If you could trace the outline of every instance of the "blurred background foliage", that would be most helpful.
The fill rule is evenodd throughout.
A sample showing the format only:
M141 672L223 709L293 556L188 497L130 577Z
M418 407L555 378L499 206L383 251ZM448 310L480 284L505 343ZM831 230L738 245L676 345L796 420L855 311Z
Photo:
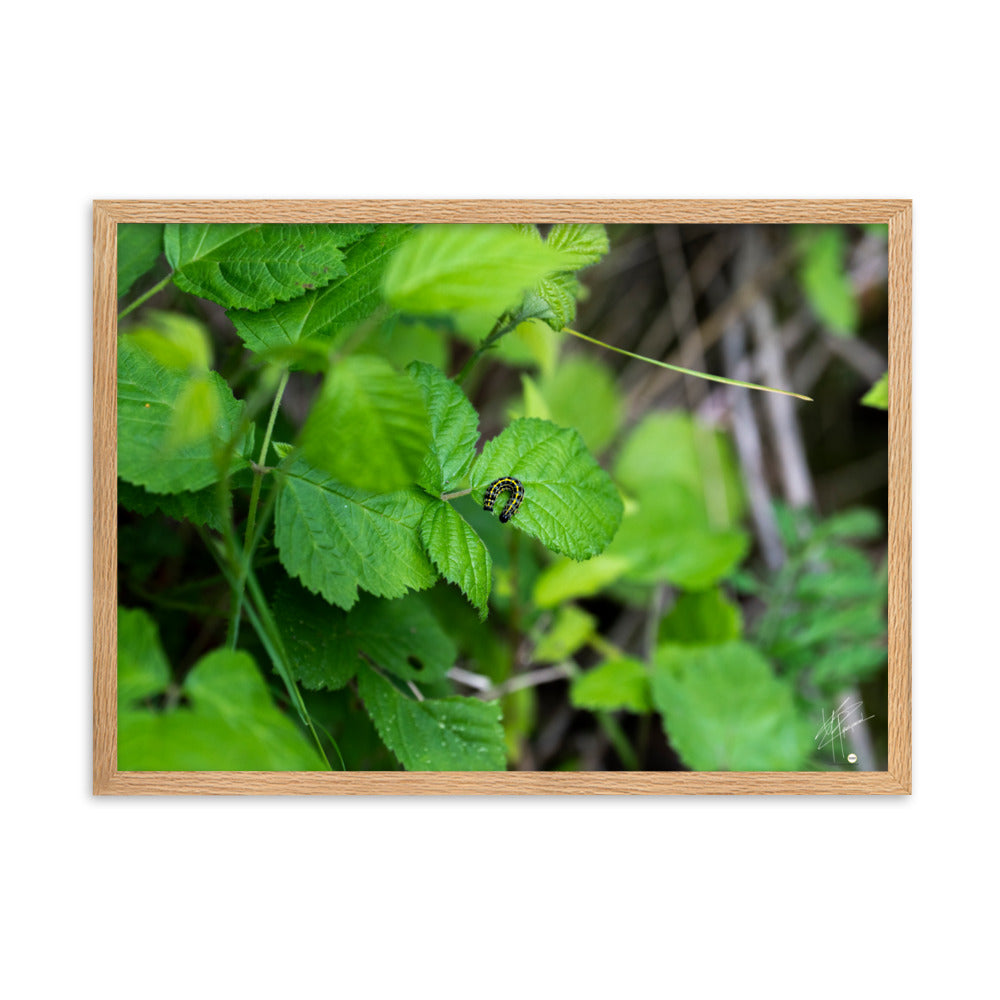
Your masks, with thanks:
M537 320L524 321L475 364L462 386L478 411L484 440L500 432L514 417L539 417L576 430L619 487L626 508L622 524L607 550L583 563L555 555L461 497L454 506L485 541L494 567L489 618L485 624L456 588L442 582L414 597L426 642L447 643L454 666L424 693L500 699L508 767L530 769L885 769L887 756L886 613L887 422L884 383L887 348L887 248L885 227L610 225L610 253L580 274L580 301L570 327L613 346L696 370L809 394L809 403L683 376L595 347ZM308 748L287 741L288 696L274 677L250 676L243 652L217 651L229 611L226 587L187 520L158 513L156 496L124 482L119 528L120 602L137 610L121 624L128 643L153 654L119 658L119 688L153 706L171 701L223 731L244 719L267 727L270 743L251 752L254 767L310 767ZM379 356L400 369L416 359L458 373L492 322L472 315L456 325L390 313L361 329L352 350ZM397 767L350 686L303 693L320 729L333 735L348 769ZM185 322L197 321L211 332L215 368L234 386L246 372L246 352L223 308L168 287L153 302L169 313L178 350L190 341ZM316 399L321 377L299 370L289 383L275 430L275 440L292 440ZM846 699L863 704L862 721L833 746L817 745L821 722ZM266 539L257 561L265 587L278 559ZM279 600L304 608L312 596L278 582ZM241 642L258 663L268 662L249 631ZM195 753L169 766L213 767ZM222 708L213 691L238 691ZM165 724L183 728L189 720L175 713Z

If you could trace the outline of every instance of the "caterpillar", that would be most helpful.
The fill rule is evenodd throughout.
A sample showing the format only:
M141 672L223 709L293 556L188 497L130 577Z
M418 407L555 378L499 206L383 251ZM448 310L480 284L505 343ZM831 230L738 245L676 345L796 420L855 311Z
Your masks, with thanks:
M503 523L508 522L515 514L524 498L525 492L523 485L517 478L506 476L492 482L485 492L483 508L491 513L500 494L505 491L510 494L509 499L500 514L499 520Z

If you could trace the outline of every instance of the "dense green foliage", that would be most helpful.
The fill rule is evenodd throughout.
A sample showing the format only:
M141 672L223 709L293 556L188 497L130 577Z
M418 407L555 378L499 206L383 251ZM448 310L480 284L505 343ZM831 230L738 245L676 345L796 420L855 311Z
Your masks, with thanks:
M567 332L586 293L586 272L610 250L604 226L404 225L174 225L119 227L119 292L125 299L118 354L119 588L119 767L125 770L369 769L496 770L533 764L524 742L552 713L565 712L613 746L616 765L752 770L816 768L815 719L845 687L871 677L885 665L885 583L859 545L880 535L880 521L864 511L819 520L777 510L789 558L776 573L757 569L740 466L729 435L680 409L631 413L619 382L594 349L572 352ZM858 308L843 274L844 234L826 227L798 235L799 277L807 301L839 337L858 328ZM525 500L507 525L482 509L484 490L502 476L518 477ZM482 372L498 368L515 373L514 389L495 399L483 390ZM608 626L617 613L645 618L645 642L633 643ZM649 720L657 720L662 750L651 744ZM585 766L568 750L555 766ZM144 296L167 283L152 309Z

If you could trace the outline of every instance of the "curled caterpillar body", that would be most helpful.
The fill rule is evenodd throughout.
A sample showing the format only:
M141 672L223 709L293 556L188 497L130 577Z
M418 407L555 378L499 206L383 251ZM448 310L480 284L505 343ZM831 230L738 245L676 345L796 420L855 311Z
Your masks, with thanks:
M492 512L499 495L505 491L509 493L509 499L500 514L499 520L503 523L507 522L513 517L520 505L525 495L524 487L518 479L508 476L496 480L488 487L484 496L483 510Z

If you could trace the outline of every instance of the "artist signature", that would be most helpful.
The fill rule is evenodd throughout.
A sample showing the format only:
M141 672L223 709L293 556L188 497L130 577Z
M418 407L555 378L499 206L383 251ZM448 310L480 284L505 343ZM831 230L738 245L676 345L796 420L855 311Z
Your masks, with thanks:
M844 735L874 716L863 716L863 706L860 700L852 701L848 696L828 717L824 709L822 723L814 738L817 744L817 750L832 745L834 758L836 762L838 749L842 755L844 751Z

